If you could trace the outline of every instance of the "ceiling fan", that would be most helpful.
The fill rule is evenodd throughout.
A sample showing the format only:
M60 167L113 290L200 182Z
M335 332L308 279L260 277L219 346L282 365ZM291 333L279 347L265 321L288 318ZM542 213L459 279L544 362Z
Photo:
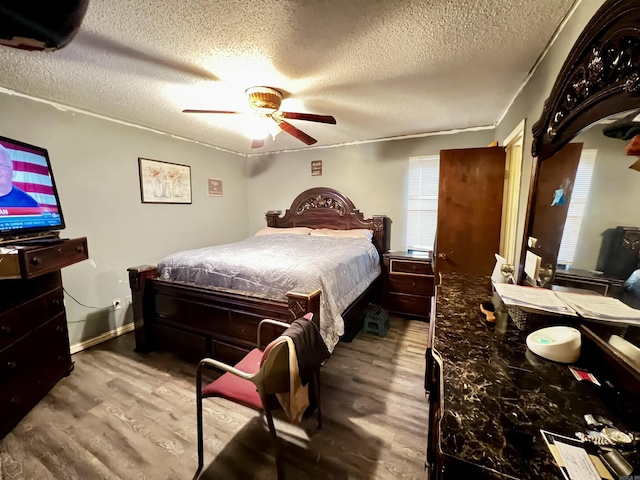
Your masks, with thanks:
M266 130L274 136L282 130L288 133L309 146L314 144L318 141L284 120L302 120L330 124L337 124L334 116L305 113L284 112L279 110L283 97L281 92L271 87L258 86L249 88L245 92L248 98L248 102L252 112L258 115L264 121ZM244 112L213 110L207 110L185 109L182 113L204 113L227 114L239 114ZM252 148L261 148L264 144L264 138L254 138L252 142Z

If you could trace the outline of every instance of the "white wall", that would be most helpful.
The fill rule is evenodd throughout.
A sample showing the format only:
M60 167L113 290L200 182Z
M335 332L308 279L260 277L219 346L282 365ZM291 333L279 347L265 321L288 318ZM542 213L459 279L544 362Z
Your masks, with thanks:
M0 135L43 147L48 149L67 227L60 235L69 238L87 236L90 260L63 268L63 284L68 293L86 305L99 308L86 308L75 303L69 296L65 296L71 346L132 321L130 307L115 311L110 308L113 299L120 298L124 304L129 293L127 267L143 264L155 264L164 256L174 251L239 240L247 236L247 187L244 158L190 142L83 114L60 110L49 105L16 96L0 94ZM191 166L192 184L192 205L141 204L137 157L142 157ZM207 197L207 177L221 178L224 182L224 197Z
M439 154L440 149L481 147L486 146L495 139L493 129L461 133L330 148L326 148L249 158L247 163L248 187L248 208L249 232L254 232L265 226L264 213L269 210L286 210L297 195L306 189L321 186L331 187L347 195L367 218L376 215L388 215L393 222L391 228L391 249L401 250L406 248L406 199L409 158L415 156ZM323 176L311 176L311 164L312 160L323 160Z

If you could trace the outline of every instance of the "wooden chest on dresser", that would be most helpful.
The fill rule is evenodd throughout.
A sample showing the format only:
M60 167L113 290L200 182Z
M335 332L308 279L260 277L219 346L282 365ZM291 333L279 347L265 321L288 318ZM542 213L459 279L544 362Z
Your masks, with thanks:
M434 289L434 278L431 259L417 256L403 252L394 252L383 255L383 306L387 310L401 314L425 318L429 317L431 299Z
M60 268L88 258L86 237L52 244L24 247L9 247L10 253L0 253L0 344L0 425L0 438L4 437L59 380L70 373L73 368L70 352Z

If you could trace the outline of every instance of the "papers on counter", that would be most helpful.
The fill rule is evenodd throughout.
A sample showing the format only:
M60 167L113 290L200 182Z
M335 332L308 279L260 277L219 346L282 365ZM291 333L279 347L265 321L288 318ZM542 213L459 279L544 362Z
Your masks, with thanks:
M561 292L555 292L556 296L574 309L581 316L587 319L614 322L630 323L640 325L640 310L633 309L619 300L611 297L605 297L598 295L581 294Z
M495 283L494 288L506 305L511 305L531 310L553 313L558 315L579 316L587 320L616 323L640 325L640 310L634 309L617 299L594 294L588 294L557 292L551 290L517 285Z
M533 310L538 310L559 315L577 316L576 312L568 305L557 297L553 291L547 289L530 287L508 284L494 284L495 289L506 305L511 305Z
M609 480L613 480L613 478L598 456L588 453L585 449L585 444L577 439L540 429L540 432L563 476L565 480L599 480L604 479Z
M601 478L586 451L582 448L575 446L556 440L555 444L563 461L564 465L571 480L600 480Z

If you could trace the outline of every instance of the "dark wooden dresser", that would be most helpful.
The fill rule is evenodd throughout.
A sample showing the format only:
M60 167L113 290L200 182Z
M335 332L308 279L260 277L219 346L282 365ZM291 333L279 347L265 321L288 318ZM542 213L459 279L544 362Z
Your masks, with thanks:
M0 253L0 413L0 439L5 436L56 383L61 378L69 374L73 368L70 352L60 269L88 258L87 242L85 237L69 240L61 240L57 243L29 246L5 247L10 253Z
M431 299L434 289L434 277L431 258L416 256L406 252L391 252L383 255L383 305L385 309L399 314L425 318L429 317Z
M563 477L541 435L541 429L574 438L576 432L588 430L583 415L590 413L604 416L622 430L629 432L640 431L640 407L637 378L618 374L604 352L596 343L597 339L590 326L579 325L582 335L582 354L576 365L594 373L601 383L600 387L576 380L565 364L557 363L535 355L526 346L527 331L517 329L500 300L493 295L489 278L460 274L443 274L441 284L437 286L426 354L425 386L429 394L429 426L427 446L427 463L431 480L485 479L498 480L559 480ZM495 324L488 324L479 310L479 303L490 300L497 304ZM632 466L640 468L640 451L637 447L619 451Z

